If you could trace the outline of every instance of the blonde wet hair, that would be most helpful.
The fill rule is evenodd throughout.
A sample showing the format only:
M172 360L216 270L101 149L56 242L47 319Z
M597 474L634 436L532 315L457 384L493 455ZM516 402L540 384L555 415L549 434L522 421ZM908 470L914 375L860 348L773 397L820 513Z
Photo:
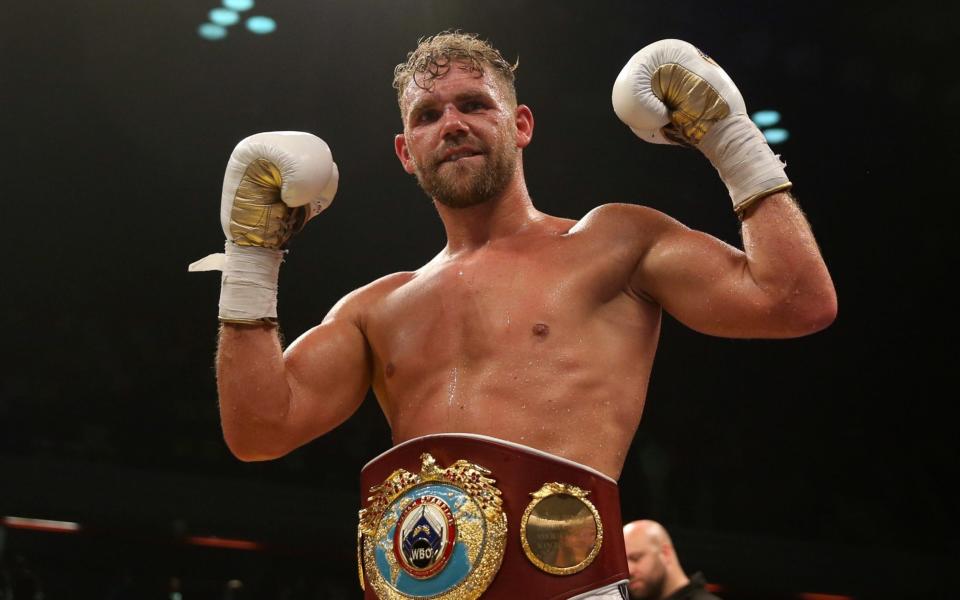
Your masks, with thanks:
M479 38L477 34L454 31L445 31L435 35L420 39L416 48L409 53L405 62L397 65L394 70L393 86L397 93L398 104L402 114L405 110L404 101L406 91L411 81L420 88L428 91L432 89L434 80L444 77L453 67L453 63L461 63L465 69L481 77L488 68L500 82L506 98L512 105L516 106L515 74L519 61L512 64L505 60L500 52L486 41Z

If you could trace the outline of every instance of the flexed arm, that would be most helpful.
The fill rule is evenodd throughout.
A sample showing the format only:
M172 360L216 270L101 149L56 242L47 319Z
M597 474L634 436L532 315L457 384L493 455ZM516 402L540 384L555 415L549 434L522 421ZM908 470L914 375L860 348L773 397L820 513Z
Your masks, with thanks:
M331 311L322 324L310 330L283 351L275 327L224 324L221 330L217 358L217 376L221 421L226 441L234 455L243 460L265 460L279 457L336 427L354 413L362 402L369 387L372 364L369 348L357 321L355 303L349 295Z
M333 200L339 176L328 146L316 136L296 131L255 134L241 141L233 151L226 170L221 201L221 224L227 240L225 254L212 255L191 265L191 270L222 270L219 318L222 324L217 357L217 375L221 417L225 438L232 452L244 461L276 458L336 426L352 413L362 400L367 386L369 369L366 343L358 324L354 305L344 300L324 321L291 347L284 357L277 332L276 290L280 267L288 240Z
M781 161L770 149L758 128L749 120L741 94L725 72L714 61L688 43L677 40L663 40L647 46L630 59L613 86L614 112L642 139L650 142L694 146L712 162L728 189L735 211L743 222L744 250L736 249L704 233L693 231L660 214L644 221L647 246L630 284L658 301L665 309L690 327L709 334L733 337L793 337L813 333L829 325L836 315L836 296L833 284L806 219L787 191L791 186Z

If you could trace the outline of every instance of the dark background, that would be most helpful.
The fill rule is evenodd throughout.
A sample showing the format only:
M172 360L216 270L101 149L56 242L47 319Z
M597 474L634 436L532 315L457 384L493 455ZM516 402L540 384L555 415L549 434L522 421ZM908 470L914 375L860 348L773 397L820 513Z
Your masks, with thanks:
M786 341L735 341L699 336L666 317L645 415L621 478L624 519L656 518L673 531L684 566L726 586L728 598L810 592L870 597L950 597L939 586L959 565L955 489L960 445L956 431L956 148L958 12L918 2L885 4L492 1L472 2L260 0L251 13L268 15L279 23L274 34L258 37L236 25L223 41L205 41L195 33L216 1L99 0L87 3L9 3L0 15L0 147L3 153L3 366L0 393L0 515L78 521L85 529L73 536L0 528L0 547L8 573L29 568L42 579L47 598L116 598L125 585L139 598L170 597L170 577L180 577L183 598L224 598L223 581L243 579L249 598L358 598L354 553L359 468L390 445L390 433L372 397L339 429L278 461L248 465L231 458L221 438L212 368L219 280L213 274L187 274L186 264L222 247L218 210L222 173L232 147L258 130L306 130L327 140L341 171L335 204L293 242L280 282L280 317L288 341L310 328L343 294L386 273L417 268L443 247L443 233L435 211L393 155L392 136L401 128L390 77L418 38L449 27L478 32L519 62L517 92L537 118L534 142L524 153L530 192L541 211L577 219L602 202L635 202L661 209L689 225L737 244L739 227L720 179L697 152L641 143L614 117L610 89L623 63L643 45L668 36L691 41L715 58L736 81L750 109L777 108L793 137L779 147L835 280L841 312L832 328L808 338ZM265 545L260 552L209 549L182 543L190 534L255 540Z

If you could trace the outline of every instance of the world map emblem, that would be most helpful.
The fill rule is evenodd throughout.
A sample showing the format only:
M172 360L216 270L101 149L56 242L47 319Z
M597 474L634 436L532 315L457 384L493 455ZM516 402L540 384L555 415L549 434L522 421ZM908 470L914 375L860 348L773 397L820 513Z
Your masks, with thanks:
M437 600L473 600L480 597L490 584L499 569L505 549L507 524L500 494L488 469L461 459L447 468L440 468L433 457L426 453L421 456L422 464L419 475L399 468L381 485L372 488L367 507L361 510L358 531L358 556L361 584L368 580L381 600L404 600L422 598Z

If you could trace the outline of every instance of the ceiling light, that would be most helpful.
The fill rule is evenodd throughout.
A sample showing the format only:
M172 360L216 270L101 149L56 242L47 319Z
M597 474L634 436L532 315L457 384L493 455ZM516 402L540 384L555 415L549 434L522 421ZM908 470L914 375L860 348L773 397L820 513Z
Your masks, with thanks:
M262 16L254 16L247 19L246 26L250 31L256 34L268 34L272 32L276 29L276 24L274 20L268 17Z

